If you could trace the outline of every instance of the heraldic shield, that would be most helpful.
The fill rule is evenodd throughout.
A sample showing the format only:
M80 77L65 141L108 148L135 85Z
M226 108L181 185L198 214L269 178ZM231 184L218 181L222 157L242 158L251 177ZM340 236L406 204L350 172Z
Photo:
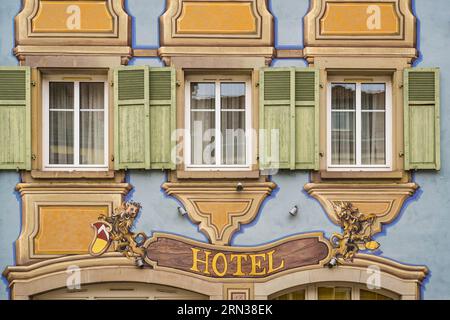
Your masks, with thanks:
M93 229L94 227L95 234L90 246L89 251L92 256L98 256L102 255L106 251L107 251L111 243L110 230L111 232L111 226L109 223L102 221L98 221L92 224Z

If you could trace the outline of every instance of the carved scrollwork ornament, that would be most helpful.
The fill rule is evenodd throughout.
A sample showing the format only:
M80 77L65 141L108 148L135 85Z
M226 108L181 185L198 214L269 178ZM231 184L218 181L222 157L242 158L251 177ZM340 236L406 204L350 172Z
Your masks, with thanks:
M354 207L351 202L335 202L333 206L335 213L339 220L339 223L342 228L342 234L334 233L330 239L331 242L334 249L333 255L335 264L342 260L346 262L352 262L356 254L361 250L365 250L376 251L380 246L380 244L372 239L373 234L372 227L376 219L376 214L364 214L360 212L358 208Z

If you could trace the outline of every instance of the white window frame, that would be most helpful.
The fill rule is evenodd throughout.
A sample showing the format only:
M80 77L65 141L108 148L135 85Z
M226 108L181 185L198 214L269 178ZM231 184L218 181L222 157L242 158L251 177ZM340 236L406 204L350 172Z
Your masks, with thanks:
M67 75L47 75L43 80L42 96L43 106L43 122L42 126L43 130L42 134L43 138L43 171L108 171L109 137L109 94L107 77L98 75L77 75L69 74ZM59 165L49 163L49 112L49 82L67 82L74 83L74 165L63 164ZM100 165L83 165L79 163L80 147L79 142L80 125L79 127L80 105L79 96L80 90L80 82L104 82L104 128L104 163Z
M370 79L365 79L361 77L352 77L355 79L348 79L348 76L333 76L328 78L327 89L327 150L328 154L327 159L327 171L392 171L392 150L393 146L392 109L393 100L392 91L392 81L390 77L370 77ZM386 164L382 165L362 165L361 156L361 134L361 84L371 84L383 83L386 87L386 104L385 108L386 122ZM356 165L338 165L332 164L332 129L332 111L331 107L332 95L332 83L341 83L356 84L356 107L355 111L356 117L356 145L355 143L356 151Z
M253 143L252 138L252 98L252 89L250 76L238 75L218 75L192 75L187 77L185 83L185 137L186 135L184 153L185 169L188 171L251 171L252 167L252 154L251 152ZM246 160L246 165L192 165L191 155L191 83L203 83L215 83L215 121L216 125L215 132L216 136L215 143L216 143L215 154L216 162L222 161L222 151L221 147L222 141L221 129L219 124L221 124L220 83L245 83L246 92L245 105L245 116Z

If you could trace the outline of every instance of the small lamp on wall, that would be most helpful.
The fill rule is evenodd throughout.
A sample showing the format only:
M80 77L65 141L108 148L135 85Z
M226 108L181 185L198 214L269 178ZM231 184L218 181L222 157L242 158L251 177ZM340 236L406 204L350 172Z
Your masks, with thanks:
M289 214L292 216L297 216L299 210L297 205L296 205L292 207L290 211L289 209Z
M180 215L183 216L187 215L187 213L186 209L182 207L178 207L177 210Z

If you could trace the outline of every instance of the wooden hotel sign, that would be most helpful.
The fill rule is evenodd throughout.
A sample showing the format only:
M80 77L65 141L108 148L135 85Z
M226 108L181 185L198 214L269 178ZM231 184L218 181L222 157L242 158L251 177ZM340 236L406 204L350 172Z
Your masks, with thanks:
M146 251L145 261L156 269L174 269L196 275L214 278L263 278L278 274L310 267L324 265L330 257L331 248L329 242L323 238L323 233L313 233L290 237L261 247L241 247L219 246L207 244L172 235L156 234L145 243Z
M62 0L41 0L36 13L31 19L32 33L102 33L100 34L114 33L114 27L115 23L113 15L111 12L111 2L107 0L74 0L70 1Z

